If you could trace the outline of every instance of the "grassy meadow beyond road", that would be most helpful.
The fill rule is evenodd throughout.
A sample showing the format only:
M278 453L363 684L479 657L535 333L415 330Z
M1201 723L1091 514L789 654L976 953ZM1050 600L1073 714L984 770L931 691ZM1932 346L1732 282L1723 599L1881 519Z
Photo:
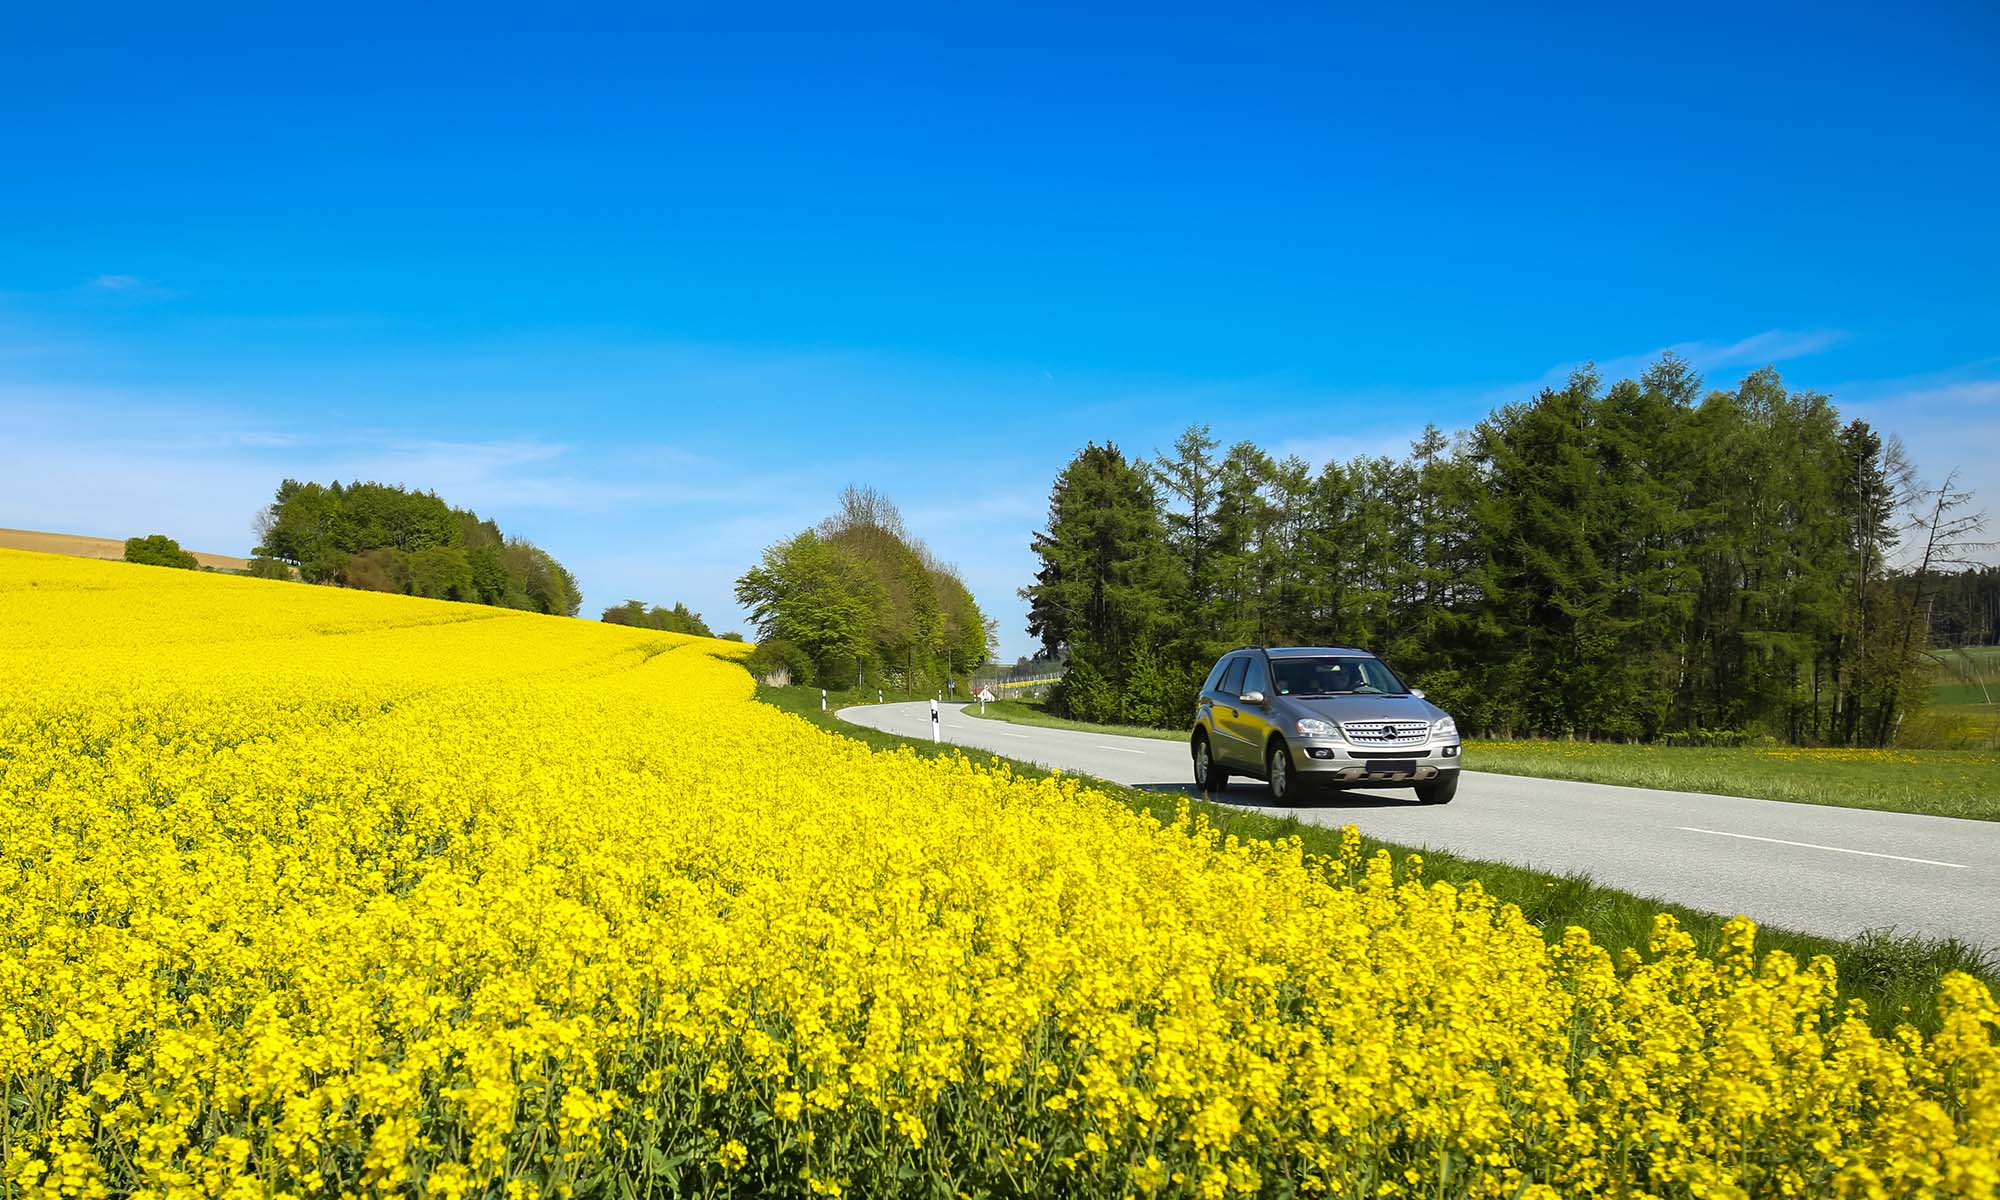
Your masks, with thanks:
M1546 741L1476 741L1467 743L1465 754L1469 769L1508 774L1987 820L2000 820L2000 752L1847 748L1761 747L1699 748Z
M1697 748L1587 742L1468 740L1464 753L1467 769L1524 776L1986 820L2000 820L2000 751L1815 748L1784 746ZM1185 739L1186 731L1132 726L1092 725L1064 720L1027 701L999 701L987 706L986 717L1021 724L1173 740ZM968 705L967 715L980 716L978 705Z

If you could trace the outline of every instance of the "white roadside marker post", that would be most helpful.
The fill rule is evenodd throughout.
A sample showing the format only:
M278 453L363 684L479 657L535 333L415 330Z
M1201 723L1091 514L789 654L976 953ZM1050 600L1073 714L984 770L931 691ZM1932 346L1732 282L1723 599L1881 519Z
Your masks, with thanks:
M883 703L883 694L882 689L878 688L878 704Z
M826 690L822 687L820 696L821 704L821 708L822 712L826 711L827 705L827 697Z
M930 712L933 740L934 744L941 741L940 724L940 711L938 701L934 698L930 704Z

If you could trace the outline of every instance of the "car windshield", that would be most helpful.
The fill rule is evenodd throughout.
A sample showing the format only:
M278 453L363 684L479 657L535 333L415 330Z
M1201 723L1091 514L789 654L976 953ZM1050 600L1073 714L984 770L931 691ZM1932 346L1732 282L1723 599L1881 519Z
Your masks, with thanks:
M1405 686L1382 662L1372 657L1321 657L1273 658L1272 665L1276 694L1283 696L1318 696L1348 694L1408 694Z

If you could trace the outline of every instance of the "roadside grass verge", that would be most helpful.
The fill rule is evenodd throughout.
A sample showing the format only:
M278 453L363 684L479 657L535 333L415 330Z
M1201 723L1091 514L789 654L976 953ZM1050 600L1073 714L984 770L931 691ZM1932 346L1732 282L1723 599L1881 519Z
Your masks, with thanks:
M1464 753L1466 769L1524 776L1987 820L2000 820L2000 751L1818 748L1788 746L1709 748L1540 740L1510 741L1467 740ZM1186 731L1124 725L1093 725L1059 718L1030 701L998 701L988 706L986 717L1018 724L1177 741L1186 739ZM980 716L976 703L965 710L968 716Z
M1547 936L1558 940L1566 928L1579 925L1615 956L1628 949L1645 954L1656 913L1671 913L1706 955L1720 947L1720 930L1727 917L1603 887L1580 874L1555 875L1516 866L1412 848L1363 837L1366 854L1385 848L1400 861L1421 853L1423 878L1461 886L1475 880L1501 902L1516 904ZM1759 952L1782 949L1804 962L1821 953L1832 957L1839 971L1842 995L1866 1002L1872 1027L1885 1034L1905 1020L1928 1033L1938 1028L1935 1004L1939 981L1952 971L1965 971L2000 989L2000 961L1956 939L1933 939L1875 930L1849 942L1759 926ZM1338 855L1341 829L1209 802L1188 792L1142 790L1065 772L1167 824L1183 802L1225 834L1266 840L1298 837L1307 853L1330 856ZM964 748L901 737L841 721L834 715L841 706L874 702L874 692L828 692L827 711L820 712L818 688L758 686L757 699L882 752L906 751L922 758L957 755L1004 763L1018 776L1041 779L1054 773L1040 766Z
M967 716L991 719L1017 724L1095 733L1143 737L1173 741L1186 741L1187 731L1166 730L1147 726L1112 724L1097 724L1071 720L1050 714L1038 702L1002 699L989 703L984 713L977 702L969 703L964 711Z
M1467 741L1464 754L1467 769L1527 776L1987 820L2000 820L2000 751L1978 751L1773 747L1696 748L1551 741Z

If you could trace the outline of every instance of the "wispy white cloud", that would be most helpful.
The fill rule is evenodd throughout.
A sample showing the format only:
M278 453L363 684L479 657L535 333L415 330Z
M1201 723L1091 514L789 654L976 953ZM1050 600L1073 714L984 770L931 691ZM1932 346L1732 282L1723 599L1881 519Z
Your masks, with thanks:
M395 440L385 443L387 461L409 460L429 465L442 461L456 464L461 471L479 474L497 473L515 467L551 462L569 454L572 448L564 444L530 439L471 440Z
M189 293L138 275L125 273L105 273L81 281L53 287L0 289L0 305L19 313L25 312L42 317L78 308L117 302L181 298Z
M1894 411L1971 409L2000 407L2000 379L1968 380L1896 392L1876 403ZM2000 454L2000 447L1992 447L1995 454Z
M1762 366L1816 355L1830 349L1845 339L1846 335L1843 331L1829 329L1808 331L1770 330L1728 343L1696 342L1680 343L1670 348L1700 370L1737 366Z
M308 445L313 439L307 434L254 429L193 431L175 435L169 443L180 449L192 451L231 449L287 449Z
M1403 456L1428 423L1452 434L1501 405L1529 400L1545 388L1562 386L1587 360L1556 363L1535 377L1494 384L1465 384L1425 388L1309 389L1291 382L1273 381L1281 390L1283 423L1273 423L1269 435L1251 437L1276 457L1295 454L1315 464L1364 456ZM1686 340L1650 350L1594 360L1595 371L1605 383L1639 376L1670 351L1704 374L1733 367L1756 367L1816 355L1838 344L1845 335L1837 330L1798 331L1775 329L1731 340ZM1301 414L1310 419L1318 413L1336 414L1316 422L1324 431L1297 434ZM1277 407L1267 402L1256 407L1268 410Z
M179 297L187 294L178 289L163 286L154 281L132 274L113 273L99 275L86 282L79 290L88 293L108 294L135 299L162 299Z
M1729 341L1705 340L1682 341L1640 353L1629 353L1594 361L1598 376L1607 382L1638 377L1670 351L1704 374L1738 367L1754 369L1824 353L1840 343L1847 336L1842 330L1796 330L1772 329ZM1574 371L1586 364L1581 360L1554 365L1536 379L1494 390L1505 392L1511 399L1520 399L1545 387L1562 385Z
M1974 506L2000 521L2000 358L1987 358L1944 370L1894 378L1848 380L1827 389L1846 416L1864 418L1879 431L1899 437L1924 480L1934 486L1956 471L1956 486L1973 491ZM1983 561L2000 563L2000 547L1987 550Z

